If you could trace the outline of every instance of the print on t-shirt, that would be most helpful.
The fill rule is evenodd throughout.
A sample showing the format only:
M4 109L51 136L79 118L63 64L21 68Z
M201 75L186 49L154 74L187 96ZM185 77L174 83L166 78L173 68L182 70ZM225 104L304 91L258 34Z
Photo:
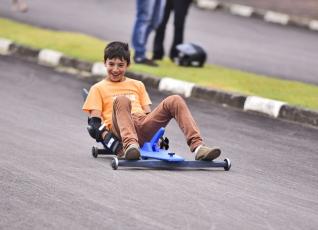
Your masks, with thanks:
M136 96L133 94L117 94L112 96L113 100L113 101L119 96L124 96L128 98L129 99L131 99L129 100L133 102L136 101Z

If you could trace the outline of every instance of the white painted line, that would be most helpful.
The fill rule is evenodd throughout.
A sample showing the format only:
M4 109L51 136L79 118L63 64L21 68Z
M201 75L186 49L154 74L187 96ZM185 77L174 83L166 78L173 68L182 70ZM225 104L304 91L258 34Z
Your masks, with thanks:
M197 6L200 8L212 10L214 10L218 7L219 3L218 1L210 0L198 0L197 2Z
M309 28L312 30L317 30L318 32L318 20L311 20L309 24Z
M107 74L106 68L103 62L97 62L93 64L92 71L91 71L93 75L102 76L106 76Z
M64 55L60 52L53 50L48 49L44 49L42 50L41 50L38 56L38 63L43 65L52 66L57 66L59 63L60 58Z
M12 41L7 39L1 38L0 39L0 54L3 55L8 55L10 53L9 50L10 45L13 43Z
M186 97L190 97L191 95L192 89L195 84L193 83L188 82L174 79L170 78L163 78L160 80L159 87L159 91L169 91L174 93L183 95Z
M235 15L237 15L245 17L250 17L252 15L253 11L254 11L252 7L241 5L232 4L230 8L230 12Z
M255 96L248 96L244 104L244 110L249 110L256 111L267 114L274 117L278 117L281 106L282 106L287 103L284 102L273 100Z
M264 17L264 19L265 21L279 24L286 25L287 25L287 24L289 20L289 16L285 14L275 12L271 11L267 11Z

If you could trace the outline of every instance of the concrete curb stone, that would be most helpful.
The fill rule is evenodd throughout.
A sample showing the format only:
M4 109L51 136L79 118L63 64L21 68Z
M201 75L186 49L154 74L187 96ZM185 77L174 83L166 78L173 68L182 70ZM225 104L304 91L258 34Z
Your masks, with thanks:
M91 72L91 71L93 64L89 62L83 61L77 59L64 56L62 56L60 60L60 65L64 66L65 67L69 67L80 70L81 71Z
M181 94L186 97L192 97L209 101L224 106L228 106L244 110L245 111L254 111L275 118L291 121L318 128L318 111L315 111L289 105L284 102L282 102L255 96L248 96L235 93L227 92L216 89L208 88L196 85L192 83L168 78L160 78L144 74L136 73L129 71L125 74L131 78L142 81L145 85L147 87L169 92ZM78 78L83 79L91 84L95 83L104 77L104 76L93 74L93 69L94 63L92 63L65 56L62 53L57 66L48 66L59 70L73 68L78 73L85 72L85 76L78 76ZM26 59L41 64L38 59L39 59L40 50L19 45L5 39L0 38L0 45L2 41L7 50L2 51L0 55L10 55ZM182 91L178 88L172 87L168 83L174 81L182 86ZM167 81L168 84L163 84L159 87L161 81Z
M24 46L13 43L10 46L9 51L9 55L10 53L13 57L14 56L25 58L29 60L38 61L38 56L40 52L40 50Z
M311 22L310 20L309 27L309 28L313 30L317 30L318 32L318 20L312 20Z
M246 100L245 99L244 107L243 109L249 111L247 110L260 112L266 114L272 117L278 117L279 113L280 110L283 105L287 103L275 100L269 99L268 99L256 96L248 96Z
M303 123L318 127L318 112L306 109L299 108L294 106L287 105L283 105L280 110L279 113L279 118L286 120L294 121L299 123Z
M59 65L60 61L60 58L64 55L60 52L55 51L53 50L47 49L43 49L39 52L38 61L40 65L45 65L54 67Z
M197 86L195 85L192 90L192 92L191 96L200 99L206 100L223 105L229 106L241 109L243 109L245 101L247 97L246 95L235 94L222 91L214 89Z
M11 41L7 39L1 39L0 42L0 54L5 55L9 54L10 50L10 46L12 46L12 41Z
M314 31L318 31L318 21L313 19L295 16L273 11L268 10L268 11L265 10L243 5L226 3L222 3L216 0L195 0L196 4L198 8L206 10L222 10L230 13L231 14L245 17L256 18L272 23L281 25L286 26L292 26L304 28Z
M167 77L161 78L158 89L160 91L164 91L173 92L176 94L182 95L185 97L190 97L192 92L192 90L195 84L193 83L175 79Z
M142 81L146 87L154 88L157 89L159 88L159 84L161 79L157 77L151 76L144 74L135 73L130 71L128 71L127 73L126 71L126 76L131 78L134 79Z
M91 70L92 74L95 75L102 76L106 76L107 73L105 68L104 63L100 62L95 62L92 67Z

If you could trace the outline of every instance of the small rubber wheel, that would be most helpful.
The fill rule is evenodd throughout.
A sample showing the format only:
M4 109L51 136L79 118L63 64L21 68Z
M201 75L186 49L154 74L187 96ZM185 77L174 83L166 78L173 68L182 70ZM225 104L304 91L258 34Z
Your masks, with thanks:
M117 157L113 157L111 164L111 165L113 169L113 170L117 170L118 168L118 163L119 165L118 158Z
M92 151L92 156L95 158L99 157L98 156L98 148L94 146L93 145L92 149L91 153Z
M227 158L225 159L224 160L226 164L224 167L225 172L226 171L229 171L231 167L231 161Z

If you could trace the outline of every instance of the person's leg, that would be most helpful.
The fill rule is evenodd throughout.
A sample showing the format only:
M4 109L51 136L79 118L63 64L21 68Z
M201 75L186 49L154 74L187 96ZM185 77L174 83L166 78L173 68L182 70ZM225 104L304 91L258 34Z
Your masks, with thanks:
M121 139L123 145L123 149L125 153L125 158L129 160L139 159L140 155L139 149L138 138L133 119L131 113L131 101L127 97L123 96L118 96L114 101L113 105L112 124L112 131L115 135Z
M152 31L157 29L159 26L161 22L163 17L165 4L166 0L155 0L155 1L151 9L149 9L151 12L151 20L150 25L146 32L148 38L149 36L149 35Z
M196 147L202 144L202 139L198 128L183 98L177 95L173 95L168 97L161 102L158 106L139 123L136 127L141 144L142 143L150 140L155 133L159 128L167 126L167 125L172 118L175 118L180 128L185 136L191 151L194 151Z
M186 16L188 12L189 7L191 3L191 0L173 0L174 4L173 8L174 12L174 36L170 51L170 58L173 59L178 55L176 48L177 45L183 43L184 33L184 28Z
M139 146L143 144L145 141L149 141L158 129L167 125L172 118L175 118L186 139L191 151L196 153L195 160L212 160L216 158L220 155L221 151L218 147L211 148L203 145L202 139L198 128L184 100L179 95L174 95L168 97L164 100L148 115L131 115L131 103L129 99L124 96L120 96L115 99L113 107L112 132L118 137L120 137L123 143L125 154L125 158L129 160L134 160L139 159L140 155Z
M154 5L156 0L136 0L137 7L136 19L133 30L132 41L133 46L135 50L134 60L135 59L145 59L146 57L146 45L149 33L149 29L151 25L153 10Z
M27 3L23 0L12 0L12 9L15 11L19 11L23 13L27 12L28 11L28 7Z
M158 59L162 59L164 55L164 48L163 44L165 35L166 26L169 19L173 4L171 3L174 1L170 0L167 0L165 6L163 19L161 23L157 29L156 30L155 38L154 39L153 54L153 58L154 60Z
M156 0L155 4L154 5L154 10L152 16L152 23L151 21L152 29L154 30L158 28L161 23L163 19L166 4L166 0Z
M195 159L209 161L213 160L218 157L221 153L220 148L216 147L210 147L203 145L202 136L201 138L200 132L183 98L177 95L173 95L168 97L159 104L151 113L146 116L142 117L140 122L135 123L139 139L139 143L142 144L146 141L149 141L158 129L167 125L172 118L175 118L187 141L187 143L191 151L196 153Z

